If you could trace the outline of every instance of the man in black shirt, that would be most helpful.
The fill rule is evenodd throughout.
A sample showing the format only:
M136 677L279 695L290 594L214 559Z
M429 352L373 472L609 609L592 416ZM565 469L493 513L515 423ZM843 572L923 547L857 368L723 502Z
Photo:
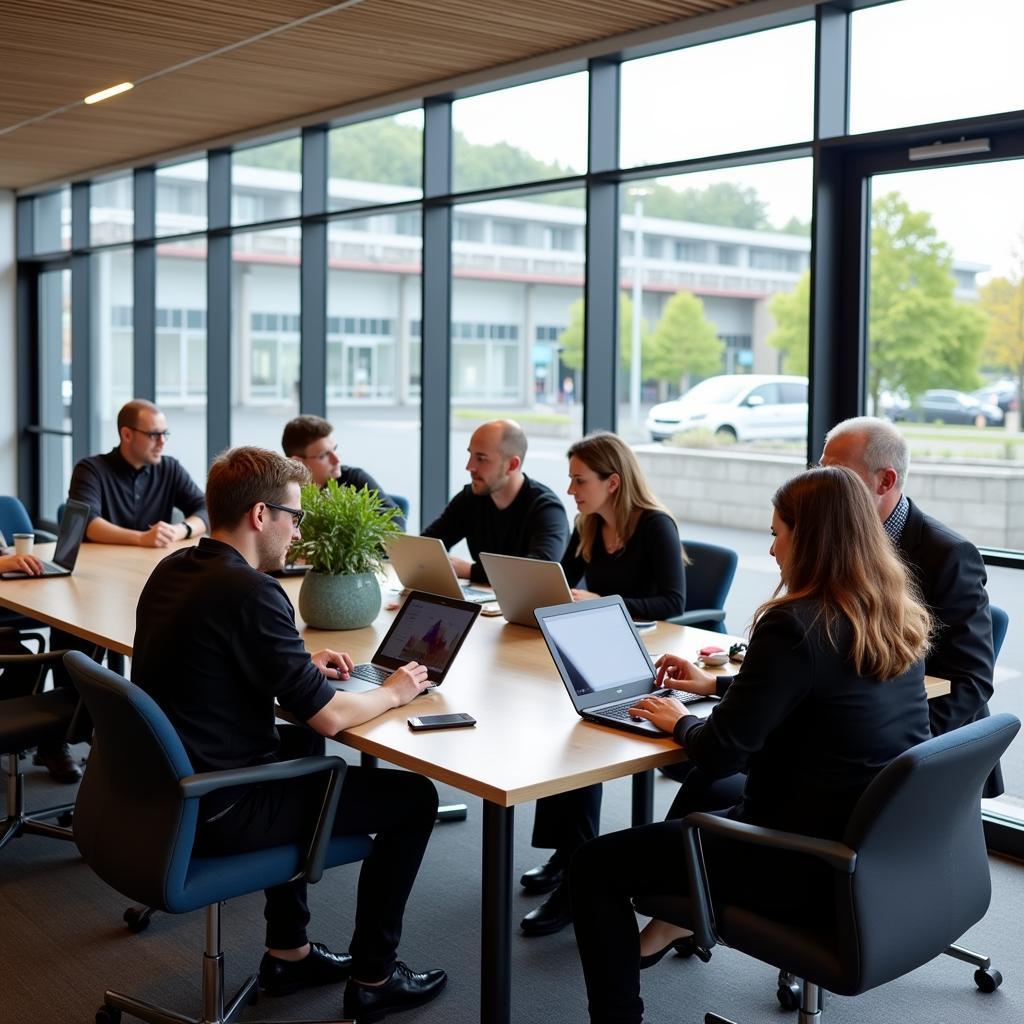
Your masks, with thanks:
M331 479L337 480L340 485L346 485L361 489L365 486L371 490L376 490L382 505L386 508L399 508L369 473L358 467L343 465L338 454L338 445L333 435L333 426L321 417L310 415L301 415L289 421L285 426L282 437L282 447L286 455L304 464L311 474L313 483L322 488ZM393 520L401 532L406 529L406 519L400 510Z
M481 551L553 561L561 561L568 541L568 524L562 502L548 487L524 475L522 468L527 449L527 440L520 426L512 420L495 420L481 425L472 435L468 448L469 456L466 467L472 480L449 503L441 515L422 531L422 535L441 539L448 549L465 538L472 560L449 556L457 576L478 583L488 583L486 572L476 558Z
M86 533L89 541L161 548L206 532L208 527L203 493L177 460L164 454L165 443L170 434L164 414L151 402L135 399L121 408L117 420L119 444L108 453L86 457L75 465L68 496L90 505L90 518ZM184 522L175 524L170 522L175 507L185 515Z
M328 649L309 656L295 627L294 610L282 588L268 573L281 568L301 521L299 485L310 481L303 465L261 448L237 448L219 457L211 467L206 492L213 534L198 545L175 552L157 566L139 598L132 678L158 702L178 731L195 769L200 772L267 763L323 751L323 739L409 702L427 687L427 668L410 661L371 693L336 692L327 680L349 677L351 657ZM437 795L432 783L419 775L394 770L349 768L345 777L334 833L375 833L373 849L362 865L351 955L338 955L307 939L308 910L305 883L290 883L266 891L267 951L260 966L260 984L273 995L350 978L344 997L344 1016L367 1020L429 1001L443 989L447 976L440 969L416 974L395 957L404 909L436 816ZM196 845L200 852L223 853L256 850L306 836L323 795L322 777L233 789L203 799ZM309 727L275 727L275 702Z

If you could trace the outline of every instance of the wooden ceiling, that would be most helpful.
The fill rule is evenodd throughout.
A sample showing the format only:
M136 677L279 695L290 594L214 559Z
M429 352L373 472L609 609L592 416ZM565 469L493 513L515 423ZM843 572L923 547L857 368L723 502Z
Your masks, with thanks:
M465 75L756 2L750 0L353 0L343 5L311 0L1 0L0 11L0 187L20 189L86 174L90 170L138 161L313 114L425 87ZM87 95L123 81L140 83L130 92L90 107L80 102Z

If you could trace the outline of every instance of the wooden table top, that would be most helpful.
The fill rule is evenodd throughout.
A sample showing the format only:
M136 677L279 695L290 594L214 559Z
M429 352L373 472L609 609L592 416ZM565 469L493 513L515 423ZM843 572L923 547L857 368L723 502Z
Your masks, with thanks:
M682 760L684 752L670 739L649 738L582 721L576 713L538 630L482 616L472 629L443 685L404 708L395 709L338 737L348 745L507 807L595 782L608 780ZM0 603L130 656L134 634L136 601L148 575L169 550L85 544L71 578L0 582ZM326 648L348 652L357 662L369 660L391 623L395 611L384 609L372 625L360 630L334 632L307 628L296 611L298 628L310 652ZM694 659L699 648L709 644L728 646L735 637L659 622L656 628L641 635L653 658L669 651ZM469 712L479 723L472 728L414 733L406 726L409 716ZM301 577L281 581L296 608ZM928 679L929 697L948 691L948 682ZM48 557L47 545L40 545L41 557Z

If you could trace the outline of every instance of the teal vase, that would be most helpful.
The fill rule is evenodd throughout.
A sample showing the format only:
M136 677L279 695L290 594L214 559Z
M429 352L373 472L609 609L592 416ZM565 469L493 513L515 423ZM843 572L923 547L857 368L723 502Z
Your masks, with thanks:
M329 630L342 630L363 628L373 622L381 609L381 591L376 575L371 572L348 575L334 575L309 571L303 578L298 599L299 613L306 624L315 628Z

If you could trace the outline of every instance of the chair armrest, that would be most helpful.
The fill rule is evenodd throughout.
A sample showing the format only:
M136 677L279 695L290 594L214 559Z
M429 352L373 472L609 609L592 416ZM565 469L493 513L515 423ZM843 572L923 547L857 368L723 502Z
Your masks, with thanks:
M39 529L35 529L34 532L35 538L35 542L40 543L54 543L57 539L57 535L49 531Z
M692 900L694 942L699 948L710 949L717 942L712 900L705 870L699 835L700 830L707 830L729 839L766 848L784 850L816 857L834 869L849 874L854 873L857 857L856 852L840 843L761 827L703 812L688 814L681 822L683 832L685 863Z
M32 692L37 693L41 692L46 678L45 668L61 661L67 650L56 650L58 651L41 652L36 654L14 655L0 655L0 664L8 666L37 666L38 674Z
M724 622L726 612L722 609L693 609L676 616L669 617L665 621L673 624L684 625L692 625L704 622L713 622L717 623Z
M307 851L304 868L296 878L304 878L310 885L318 882L322 876L347 764L342 758L332 755L307 757L261 765L196 774L178 781L184 797L199 797L227 787L293 779L329 771L331 774Z

